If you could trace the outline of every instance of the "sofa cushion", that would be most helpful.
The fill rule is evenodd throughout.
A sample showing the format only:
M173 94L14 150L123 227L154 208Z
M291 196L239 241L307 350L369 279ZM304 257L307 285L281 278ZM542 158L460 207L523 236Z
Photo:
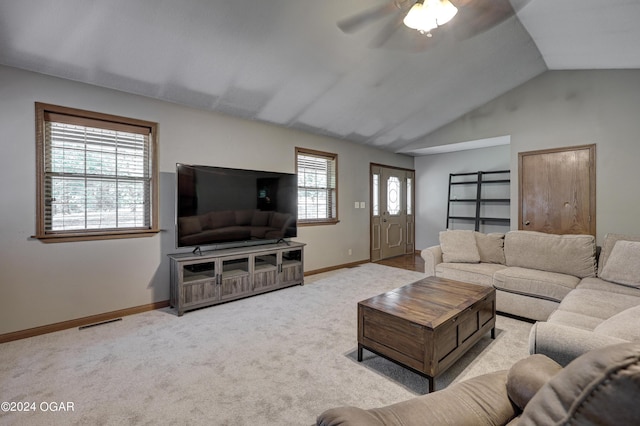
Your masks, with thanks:
M213 229L227 227L235 225L235 215L233 211L215 211L208 214L208 221L207 225L204 229Z
M498 289L496 289L496 311L536 321L546 321L551 314L557 309L560 303L554 300L540 298Z
M268 226L269 220L271 215L271 211L260 211L256 210L253 215L252 219L251 226L258 226L263 227Z
M616 242L602 270L601 278L608 281L640 288L640 242L620 240Z
M596 254L595 238L590 235L560 235L529 231L510 231L505 236L505 251L506 265L572 275L581 278L595 276Z
M609 281L606 281L600 278L592 277L582 279L580 283L577 288L580 289L589 289L621 294L624 294L636 297L640 297L640 289L635 287L617 284Z
M529 295L559 302L572 290L578 285L580 279L571 275L557 273L517 267L507 267L494 273L493 285L497 289L520 294Z
M235 221L236 225L244 226L248 226L251 225L252 220L253 216L256 211L255 209L245 209L243 210L238 210L234 212L235 214Z
M556 375L534 395L525 408L518 425L587 424L631 425L640 423L640 410L638 410L638 396L640 392L640 343L631 344L627 343L596 349L576 359Z
M480 256L476 242L474 231L470 230L448 230L439 232L440 245L443 253L443 261L450 263L480 263Z
M478 232L475 232L476 243L480 257L480 262L485 263L491 263L504 264L505 262L504 247L504 233L492 233L486 234Z
M621 240L630 241L640 241L640 236L624 234L609 233L605 235L599 260L598 265L598 276L600 276L602 272L603 267L607 262L609 256L614 247L616 242Z
M275 228L268 226L254 226L247 228L250 230L250 234L252 238L257 238L262 239L267 238L267 233L273 231L275 231Z
M492 286L494 273L499 270L505 268L505 265L486 263L441 263L435 266L436 276L444 278L488 286Z
M609 318L604 321L593 330L597 333L620 338L632 341L640 341L640 305L625 310Z
M194 234L200 232L202 228L199 216L191 216L189 217L182 217L178 219L178 224L180 231L180 235L184 236Z
M589 331L593 331L598 326L605 320L593 316L580 313L572 312L560 309L557 309L548 317L547 322L565 325Z
M270 220L270 226L278 229L279 230L283 228L287 223L292 215L284 213L274 212Z
M640 298L635 297L622 294L586 289L575 289L566 296L560 305L560 309L571 312L574 312L603 319L607 319L626 309L636 306L640 304Z

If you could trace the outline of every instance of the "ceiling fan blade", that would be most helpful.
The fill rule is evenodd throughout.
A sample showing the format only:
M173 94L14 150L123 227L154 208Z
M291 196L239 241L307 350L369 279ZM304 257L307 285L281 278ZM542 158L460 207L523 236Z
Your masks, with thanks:
M402 24L403 14L385 24L383 28L376 34L369 44L369 46L373 48L377 48L382 47L401 26Z
M388 1L390 2L374 7L344 19L338 21L337 25L344 33L352 33L358 31L363 27L374 21L382 18L397 11L400 7L400 3L395 0Z
M458 8L458 12L451 21L434 29L427 34L404 28L403 21L408 12L418 0L391 0L379 6L374 7L342 20L337 23L338 27L345 33L353 33L373 21L385 18L389 15L394 15L392 19L387 20L385 24L369 44L370 47L398 48L415 52L421 52L432 48L437 45L444 45L467 39L486 31L515 15L518 11L531 0L449 0L454 6Z
M490 29L516 14L516 11L509 0L450 0L459 10L458 14L451 22L452 26L455 26L455 35L457 40L463 40L472 37Z

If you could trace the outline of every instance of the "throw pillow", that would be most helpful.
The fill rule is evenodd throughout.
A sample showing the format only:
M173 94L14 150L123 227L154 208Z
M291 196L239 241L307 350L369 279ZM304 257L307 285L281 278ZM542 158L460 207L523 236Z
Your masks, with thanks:
M478 232L475 232L475 238L480 257L480 262L485 263L505 264L504 243L504 239L505 235L501 233L492 233L486 234Z
M607 233L604 238L598 264L598 276L601 276L602 270L616 242L620 240L633 241L640 241L640 236L638 235L623 234L613 233Z
M480 263L480 256L476 242L474 231L470 230L448 230L439 232L440 245L443 255L443 262L450 263Z
M616 283L640 288L640 242L633 241L619 240L615 244L602 271L601 278L607 281L611 281Z
M640 305L622 311L617 314L610 317L595 327L594 332L600 334L632 341L640 341Z

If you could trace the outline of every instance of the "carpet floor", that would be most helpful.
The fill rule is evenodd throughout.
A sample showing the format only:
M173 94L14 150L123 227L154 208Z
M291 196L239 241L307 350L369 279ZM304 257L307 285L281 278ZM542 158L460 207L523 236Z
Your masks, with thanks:
M356 303L361 300L420 279L425 274L370 263L356 267L308 277L305 284L176 316L171 309L163 309L125 317L120 321L82 330L72 329L7 343L0 345L0 401L15 402L16 409L28 403L29 412L0 412L0 425L170 425L311 425L321 411L339 405L354 405L366 408L394 403L427 392L427 379L365 350L363 363L356 362L357 338ZM436 381L436 389L466 378L508 367L528 354L527 339L531 324L498 315L495 341L487 335ZM51 411L64 402L65 411Z

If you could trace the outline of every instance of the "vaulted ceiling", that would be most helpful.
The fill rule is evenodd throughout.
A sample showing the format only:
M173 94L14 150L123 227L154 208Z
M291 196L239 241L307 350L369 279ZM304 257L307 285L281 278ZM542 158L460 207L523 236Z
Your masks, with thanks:
M418 52L411 48L419 34L402 26L382 48L371 48L371 42L386 24L385 17L352 34L343 33L336 24L340 20L390 0L92 0L0 0L0 64L106 87L195 107L339 138L399 153L408 145L420 146L420 140L431 132L547 70L640 68L640 0L511 0L518 14L483 33L461 41L440 44Z

